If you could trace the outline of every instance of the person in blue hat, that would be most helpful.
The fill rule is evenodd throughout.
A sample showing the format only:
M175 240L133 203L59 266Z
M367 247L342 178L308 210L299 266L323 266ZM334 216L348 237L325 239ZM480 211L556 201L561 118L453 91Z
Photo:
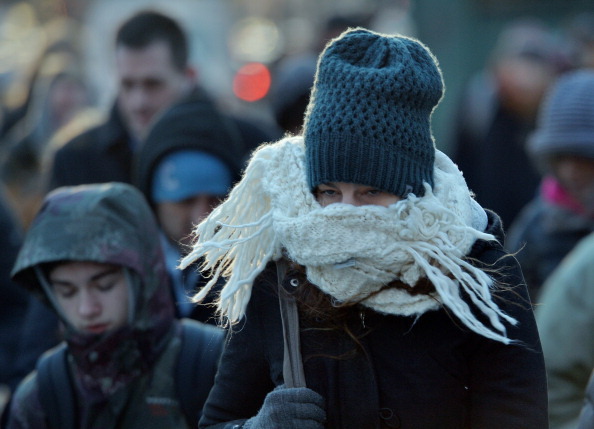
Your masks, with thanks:
M238 180L247 154L242 138L234 123L221 114L212 104L188 97L175 105L163 114L155 124L135 157L133 165L133 182L142 191L156 215L161 233L161 240L166 256L167 264L179 315L215 324L214 307L207 305L194 306L189 298L204 282L203 277L193 269L181 271L177 269L180 258L190 249L192 229L204 219L226 197L234 182Z
M166 155L155 170L152 187L151 196L162 230L170 241L175 244L189 244L190 233L193 227L206 217L227 194L232 184L232 176L231 169L221 160L215 156L203 151L189 149L185 149Z
M181 315L216 323L216 319L210 317L212 312L207 310L202 306L196 307L188 300L201 278L194 270L189 270L185 273L176 269L185 246L189 246L192 228L209 215L227 194L232 184L232 176L230 168L217 157L206 152L186 149L167 154L155 170L150 198L161 229L161 240L166 256L168 269L173 282L173 291L176 299L178 311Z
M456 165L435 147L430 125L432 112L442 98L444 86L440 68L428 48L415 39L356 28L347 31L329 43L319 58L302 134L261 146L253 153L239 183L235 184L228 197L194 230L192 251L181 260L181 269L200 260L202 270L212 275L194 299L199 302L225 279L216 301L221 319L231 327L219 369L199 424L200 428L284 429L360 428L443 429L547 428L546 372L536 325L519 264L502 246L503 232L499 216L477 204Z

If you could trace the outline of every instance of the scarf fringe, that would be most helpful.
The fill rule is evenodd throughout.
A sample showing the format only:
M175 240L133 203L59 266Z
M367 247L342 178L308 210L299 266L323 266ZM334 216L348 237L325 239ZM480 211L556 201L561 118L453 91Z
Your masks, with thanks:
M270 158L275 154L273 145L264 145L253 154L244 175L251 180L241 180L233 189L226 200L220 205L202 222L197 226L194 232L195 239L192 251L180 261L179 268L183 269L198 260L203 259L200 267L201 271L213 273L211 279L193 298L193 302L201 302L217 283L220 277L226 278L227 282L217 301L218 311L232 323L238 322L244 314L251 295L251 287L255 279L264 269L268 261L278 259L281 254L281 247L276 238L272 226L272 216L270 198L265 194L262 184Z
M304 146L302 137L293 137L262 146L254 152L242 179L233 189L228 198L211 213L194 231L195 240L192 251L179 263L181 269L201 259L201 270L212 273L211 279L194 297L195 303L203 300L223 276L227 281L217 301L219 311L231 324L236 323L243 317L251 295L252 284L270 261L280 259L287 237L276 230L285 222L298 222L313 211L322 218L333 210L320 210L306 184L304 168ZM413 286L421 275L426 275L435 288L439 299L467 327L482 336L509 344L503 320L515 326L516 320L504 313L493 301L491 291L493 281L485 272L463 260L465 254L477 239L494 240L493 236L473 228L475 224L472 214L476 208L460 172L448 157L438 151L436 158L436 184L433 192L427 184L425 197L420 198L412 196L390 208L405 228L411 219L421 219L438 209L439 217L436 222L417 222L416 226L402 232L402 242L392 242L387 246L385 264L392 252L406 252L413 258L409 265L402 266L403 271L393 274ZM316 265L333 264L326 256L301 261L296 250L300 246L293 242L295 255L287 248L292 259L309 268L313 260ZM472 302L489 320L491 327L487 327L476 318L469 306L460 296L461 289L467 294ZM306 235L296 234L300 240L307 240ZM451 191L460 188L467 193ZM368 269L377 270L370 263ZM420 308L430 308L426 303Z
M492 300L491 291L492 280L487 274L461 259L456 258L451 261L436 253L431 257L443 263L443 268L451 273L456 281L444 276L441 269L428 263L426 259L418 254L414 255L415 259L424 269L425 273L436 289L443 304L447 307L468 327L475 332L485 337L508 344L512 341L506 337L507 330L501 320L502 319L515 326L517 321L503 312ZM488 328L476 318L465 301L455 298L459 297L459 286L463 289L477 307L488 319L493 329Z

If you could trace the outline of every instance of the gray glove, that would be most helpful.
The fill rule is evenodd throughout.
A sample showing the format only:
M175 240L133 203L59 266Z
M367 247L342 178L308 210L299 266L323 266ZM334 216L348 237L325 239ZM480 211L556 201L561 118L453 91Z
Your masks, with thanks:
M267 395L262 407L256 416L246 421L241 428L248 429L323 429L326 418L326 413L324 407L324 398L316 392L307 388L287 388L283 386L279 386Z

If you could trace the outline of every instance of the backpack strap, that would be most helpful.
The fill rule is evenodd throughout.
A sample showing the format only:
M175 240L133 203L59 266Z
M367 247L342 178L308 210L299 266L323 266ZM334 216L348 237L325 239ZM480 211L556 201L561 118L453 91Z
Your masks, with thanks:
M175 382L176 394L190 428L197 428L203 407L214 381L220 355L222 350L225 331L214 326L187 319L183 319L181 324L182 328L180 352L175 370ZM47 417L49 429L76 429L78 410L67 360L67 348L65 342L44 354L37 363L37 380L41 405Z
M48 428L53 429L76 429L78 410L68 364L68 356L66 344L64 342L43 354L38 361L36 366L37 374L37 382L39 399L48 421Z
M182 329L181 340L182 341L176 368L175 383L177 397L190 428L197 428L204 404L214 383L214 378L216 373L226 331L217 327L190 319L181 319L181 325Z
M294 296L284 289L283 282L287 268L287 264L286 260L282 259L277 262L277 272L278 292L282 324L283 332L284 352L283 367L283 379L287 387L306 387L306 383L302 361L300 344L299 321L298 311L296 301Z

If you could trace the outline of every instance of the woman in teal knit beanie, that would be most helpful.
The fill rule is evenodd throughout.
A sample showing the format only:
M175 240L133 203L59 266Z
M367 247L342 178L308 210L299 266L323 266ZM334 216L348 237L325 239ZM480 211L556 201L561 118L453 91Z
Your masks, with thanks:
M302 135L288 137L256 149L241 179L224 202L195 229L192 251L181 261L182 268L201 258L212 279L194 298L198 303L222 275L227 281L218 298L218 311L231 330L217 378L206 405L199 427L259 429L278 428L460 428L547 428L547 401L543 359L532 311L517 261L502 248L503 233L498 216L475 203L460 171L447 156L435 148L430 125L431 113L443 95L444 83L436 60L424 44L400 35L384 35L360 28L348 30L328 44L320 57Z

